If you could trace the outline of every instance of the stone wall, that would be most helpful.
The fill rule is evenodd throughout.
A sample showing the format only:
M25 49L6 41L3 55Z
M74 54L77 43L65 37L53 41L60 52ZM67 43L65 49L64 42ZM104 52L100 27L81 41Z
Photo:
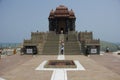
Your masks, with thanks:
M99 54L100 53L100 40L99 39L93 39L93 33L92 32L87 32L86 30L85 32L80 32L78 33L78 39L81 45L81 52L86 55L86 54L91 54L92 52L96 54ZM94 52L93 51L94 51Z
M47 33L43 32L37 32L39 31L35 32L31 32L31 39L27 40L24 40L23 44L23 48L36 47L37 49L37 53L40 54L42 53L43 47L47 37Z

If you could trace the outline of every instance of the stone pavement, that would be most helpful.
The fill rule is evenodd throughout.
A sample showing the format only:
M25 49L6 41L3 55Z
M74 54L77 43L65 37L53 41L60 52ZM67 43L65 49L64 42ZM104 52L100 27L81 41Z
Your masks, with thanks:
M120 75L120 55L110 53L106 53L106 54L103 55L105 56L92 55L93 56L89 57L98 63L104 66L114 72L115 72Z
M21 56L19 55L12 55L14 56L9 56L6 58L4 58L8 61L4 64L1 62L4 60L0 60L0 73L3 73L1 74L0 75L0 77L5 79L6 80L51 80L52 75L53 71L47 70L48 71L41 70L39 71L35 70L43 61L48 60L53 60L57 59L57 55L37 55L33 57L34 56L26 55ZM114 67L111 69L98 62L98 61L93 58L98 55L88 57L81 55L66 55L65 58L67 60L78 60L82 65L85 69L84 71L67 71L67 80L120 80L120 74L114 71ZM116 60L117 57L119 61L117 62L120 62L119 57L118 57L111 55L109 56L113 56ZM1 66L5 66L3 65L8 64L6 68L2 67L2 69L1 70ZM101 61L105 58L107 57L103 57L102 59L101 57ZM120 67L120 65L115 65L118 67ZM107 63L107 61L104 62ZM97 56L100 57L102 56ZM10 60L13 59L12 61ZM20 60L23 59L22 61ZM2 70L3 69L5 70Z
M18 54L10 56L4 55L3 56L0 60L0 75L1 75L13 69L18 66L31 59L33 57L31 55L27 55L21 56Z

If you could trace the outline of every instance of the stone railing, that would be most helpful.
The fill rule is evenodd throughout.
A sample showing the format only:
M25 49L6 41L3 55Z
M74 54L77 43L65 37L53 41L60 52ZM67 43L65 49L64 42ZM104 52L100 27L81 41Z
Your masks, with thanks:
M33 41L29 40L24 40L24 43L31 43Z
M90 40L85 40L85 44L100 44L100 40L98 39L93 39L95 40L88 39Z

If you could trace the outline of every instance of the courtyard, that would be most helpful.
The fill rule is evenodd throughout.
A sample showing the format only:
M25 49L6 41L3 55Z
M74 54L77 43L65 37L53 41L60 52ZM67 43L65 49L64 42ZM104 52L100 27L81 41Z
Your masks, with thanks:
M0 75L1 79L0 80L57 80L55 79L60 80L119 80L120 78L120 68L119 70L120 64L120 56L115 54L110 53L106 53L103 55L92 55L89 57L87 57L83 55L34 55L36 56L30 55L22 55L22 56L18 54L3 57L0 61ZM71 69L73 68L66 70L68 69L60 68L56 68L44 69L39 69L39 67L44 61L53 60L58 60L56 59L60 60L61 59L78 61L80 65L83 69L82 70L80 66L80 69ZM62 56L61 58L59 57Z

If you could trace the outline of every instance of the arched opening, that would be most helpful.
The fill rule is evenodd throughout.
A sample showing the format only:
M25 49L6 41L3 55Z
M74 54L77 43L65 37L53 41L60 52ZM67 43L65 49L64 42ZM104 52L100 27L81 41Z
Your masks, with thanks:
M62 27L60 30L60 34L64 34L64 29Z

